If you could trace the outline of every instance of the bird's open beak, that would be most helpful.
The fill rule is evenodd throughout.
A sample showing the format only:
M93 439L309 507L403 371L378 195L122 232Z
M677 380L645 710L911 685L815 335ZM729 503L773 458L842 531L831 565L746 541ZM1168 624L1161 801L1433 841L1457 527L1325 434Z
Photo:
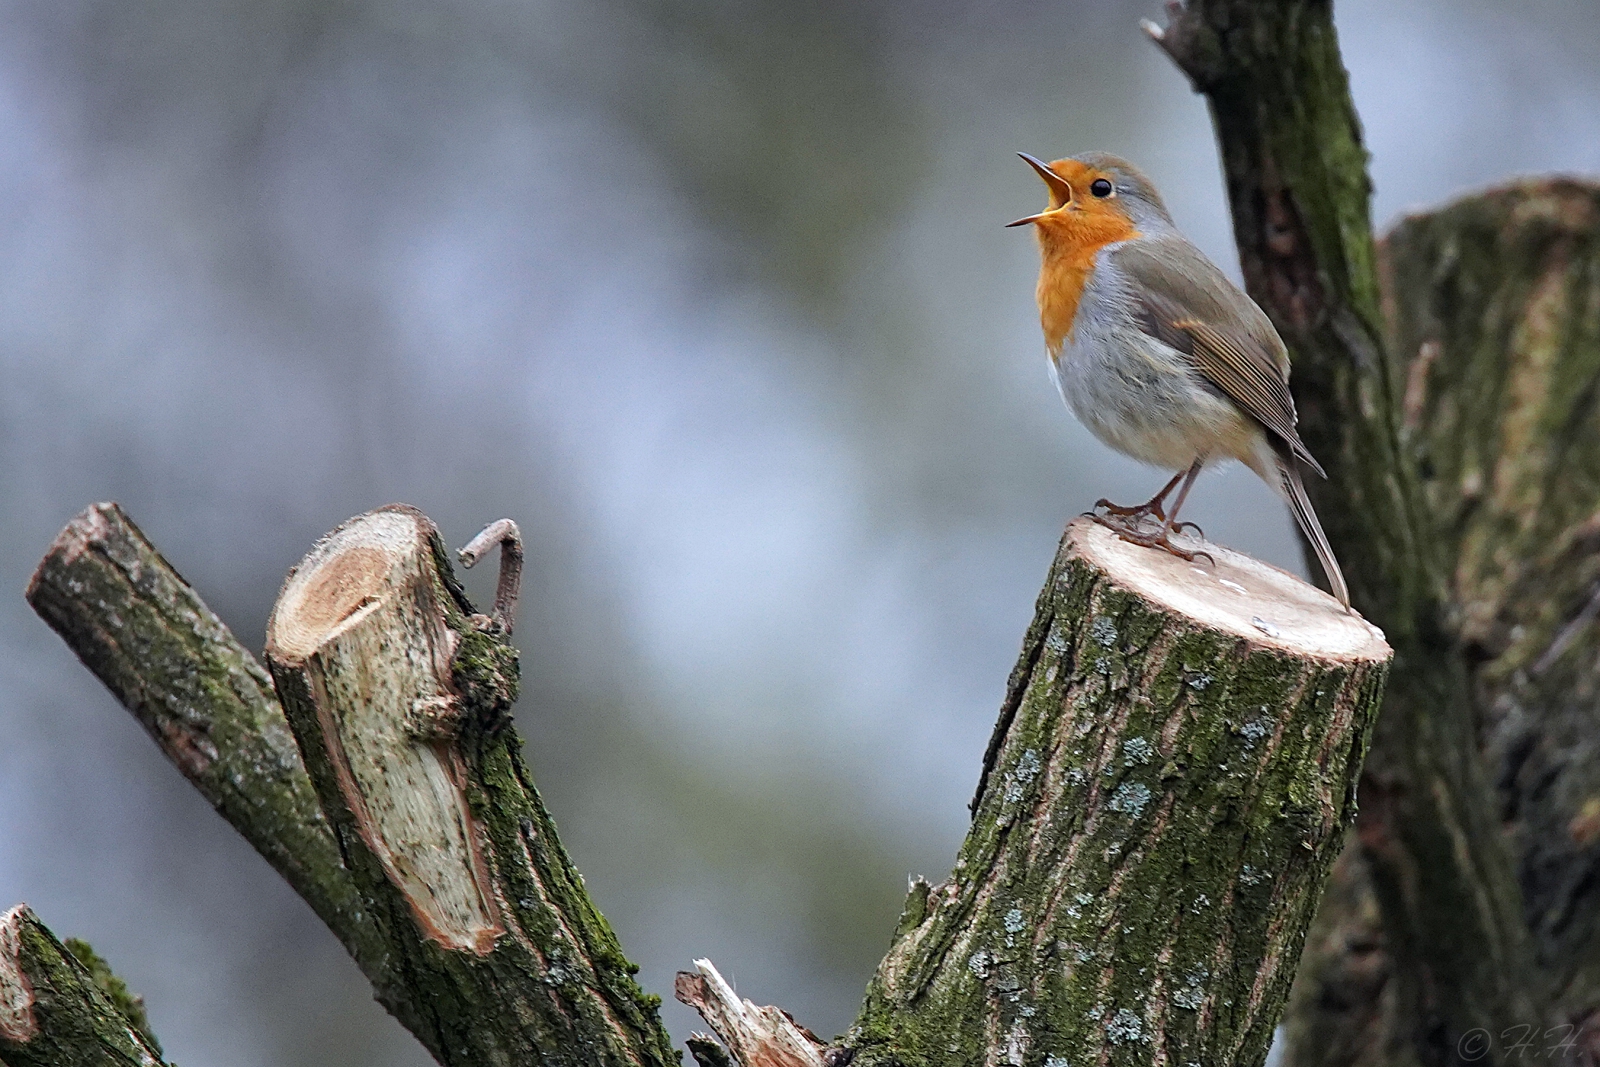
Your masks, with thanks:
M1035 222L1070 202L1071 198L1071 186L1042 161L1026 153L1018 153L1019 157L1032 167L1049 188L1052 202L1051 207L1044 212L1022 218L1007 224L1008 228Z

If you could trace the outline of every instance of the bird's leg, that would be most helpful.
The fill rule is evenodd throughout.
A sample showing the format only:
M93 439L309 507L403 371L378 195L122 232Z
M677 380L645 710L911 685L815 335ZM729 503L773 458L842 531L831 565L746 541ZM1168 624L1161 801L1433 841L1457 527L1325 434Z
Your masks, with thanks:
M1095 509L1104 509L1107 515L1131 519L1128 528L1136 528L1141 519L1152 515L1157 521L1165 522L1164 501L1188 471L1180 471L1149 501L1141 505L1130 507L1117 505L1102 497L1095 505ZM1204 537L1203 531L1198 524L1190 522L1176 522L1171 529L1182 533L1185 527L1192 528L1199 536Z
M1180 477L1184 480L1170 515L1164 517L1160 530L1153 534L1145 534L1121 523L1115 522L1108 517L1092 514L1095 521L1109 528L1120 538L1131 543L1158 548L1191 562L1201 555L1214 564L1214 559L1207 552L1190 552L1171 543L1170 535L1184 524L1177 523L1176 517L1204 464L1205 457L1198 457ZM1157 502L1172 488L1170 483L1158 497Z
M1165 521L1166 516L1163 507L1165 499L1178 484L1185 472L1179 472L1153 497L1146 503L1132 507L1117 505L1104 498L1097 500L1094 506L1097 510L1103 508L1108 515L1131 518L1136 522L1147 516L1152 516L1159 521Z

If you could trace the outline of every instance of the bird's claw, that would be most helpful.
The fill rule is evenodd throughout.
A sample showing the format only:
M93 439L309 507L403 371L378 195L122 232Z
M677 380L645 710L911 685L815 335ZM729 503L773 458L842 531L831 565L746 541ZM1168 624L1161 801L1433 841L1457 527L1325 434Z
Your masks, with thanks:
M1157 548L1191 563L1202 556L1214 567L1215 559L1210 553L1203 550L1188 550L1171 543L1169 530L1163 529L1155 533L1142 533L1109 517L1093 512L1088 513L1094 521L1110 530L1118 537L1126 542L1146 547Z

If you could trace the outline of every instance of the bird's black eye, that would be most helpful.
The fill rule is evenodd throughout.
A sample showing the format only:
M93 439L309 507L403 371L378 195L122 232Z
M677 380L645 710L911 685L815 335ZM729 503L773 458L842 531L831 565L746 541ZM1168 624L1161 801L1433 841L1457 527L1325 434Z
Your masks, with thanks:
M1100 198L1110 196L1113 191L1113 186L1111 182L1103 178L1094 181L1090 186L1090 190L1095 197Z

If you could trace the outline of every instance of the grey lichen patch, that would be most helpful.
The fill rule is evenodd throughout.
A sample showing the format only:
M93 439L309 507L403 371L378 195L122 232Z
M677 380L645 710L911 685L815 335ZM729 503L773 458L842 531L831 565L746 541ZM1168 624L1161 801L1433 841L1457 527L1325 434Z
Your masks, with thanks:
M1128 1009L1119 1009L1106 1026L1106 1037L1115 1044L1145 1041L1149 1040L1144 1024L1144 1020L1139 1014Z
M1246 740L1251 745L1272 733L1272 725L1264 718L1257 718L1249 721L1242 725L1239 732Z
M1198 1011L1204 1002L1205 994L1204 986L1211 972L1201 965L1182 977L1181 982L1171 995L1172 1003L1183 1010Z
M1141 737L1134 737L1126 740L1122 743L1123 764L1125 768L1149 763L1155 754L1155 746L1146 739Z
M1014 803L1022 798L1029 786L1038 775L1041 765L1037 750L1029 749L1022 753L1014 769L1007 775L1004 790L1004 797L1009 802Z
M1148 787L1139 782L1126 782L1119 786L1110 799L1108 807L1112 810L1136 817L1142 813L1153 795Z

